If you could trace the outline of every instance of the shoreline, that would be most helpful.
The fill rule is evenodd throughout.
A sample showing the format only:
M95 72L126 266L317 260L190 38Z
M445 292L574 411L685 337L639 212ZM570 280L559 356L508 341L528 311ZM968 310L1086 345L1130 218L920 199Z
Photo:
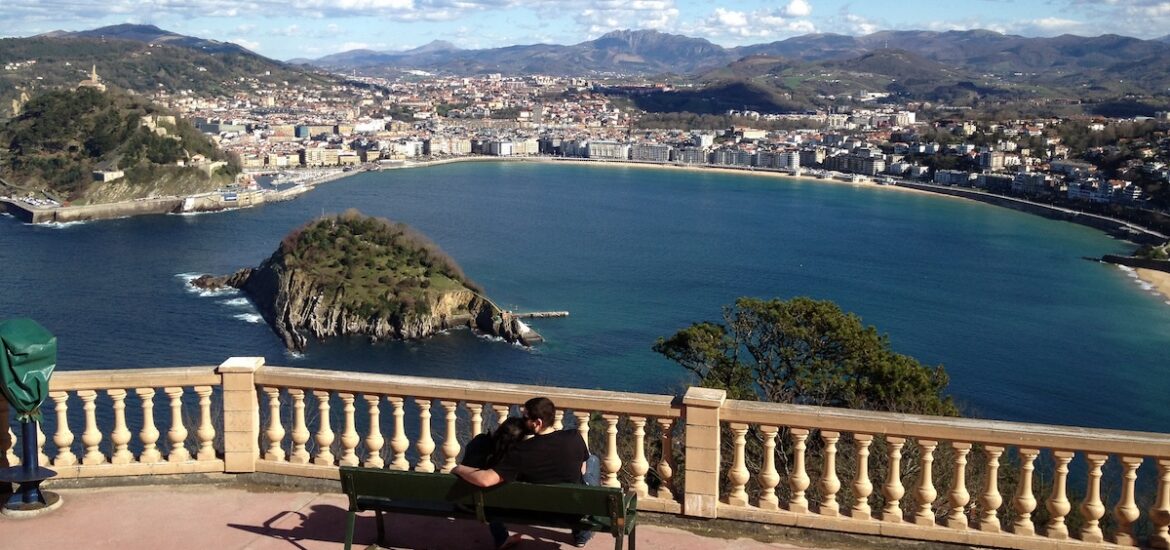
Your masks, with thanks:
M1164 299L1167 304L1170 304L1170 273L1146 268L1132 268L1137 279L1148 285L1151 292L1159 295Z

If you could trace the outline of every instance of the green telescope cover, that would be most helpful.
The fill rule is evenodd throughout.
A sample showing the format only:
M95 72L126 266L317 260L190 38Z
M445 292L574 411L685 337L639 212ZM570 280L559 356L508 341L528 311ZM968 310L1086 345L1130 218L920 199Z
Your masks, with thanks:
M40 419L40 406L47 396L50 376L56 364L57 346L56 337L35 321L24 317L0 322L0 344L3 348L0 358L0 390L16 411L18 420L25 422Z

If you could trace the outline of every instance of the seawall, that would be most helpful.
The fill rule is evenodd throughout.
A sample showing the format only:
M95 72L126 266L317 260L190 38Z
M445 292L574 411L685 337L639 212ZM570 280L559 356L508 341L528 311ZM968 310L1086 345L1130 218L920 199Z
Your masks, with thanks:
M1131 267L1155 270L1170 273L1170 261L1136 257L1132 256L1104 255L1101 261Z
M897 186L964 198L1032 214L1051 219L1071 222L1101 230L1114 237L1140 244L1160 244L1166 242L1168 237L1154 231L1117 219L1029 201L968 189L900 181Z

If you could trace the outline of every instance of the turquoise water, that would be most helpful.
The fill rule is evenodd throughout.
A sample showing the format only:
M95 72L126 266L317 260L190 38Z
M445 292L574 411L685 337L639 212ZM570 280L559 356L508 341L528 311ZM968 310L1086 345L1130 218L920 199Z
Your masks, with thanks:
M889 334L894 348L931 364L944 364L952 377L951 390L971 416L1170 432L1170 412L1163 404L1170 382L1165 373L1170 341L1170 304L1142 289L1120 269L1084 259L1134 248L1091 229L962 200L879 188L720 173L525 163L475 163L357 175L320 188L292 202L215 215L146 217L57 227L28 226L0 217L0 318L32 315L61 338L61 369L145 367L217 363L231 355L262 355L271 364L664 393L680 391L687 383L686 372L650 351L653 341L698 320L717 320L721 307L739 296L828 298ZM569 310L571 317L532 322L549 342L532 351L456 331L425 342L369 344L359 339L312 345L303 357L290 356L240 295L203 296L185 289L184 278L196 273L226 273L262 262L287 232L316 216L352 208L412 224L441 245L501 305L519 310Z

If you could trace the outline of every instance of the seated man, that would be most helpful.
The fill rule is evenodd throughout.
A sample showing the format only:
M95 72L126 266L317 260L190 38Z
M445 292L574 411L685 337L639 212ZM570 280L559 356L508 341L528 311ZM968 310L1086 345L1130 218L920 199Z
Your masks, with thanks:
M491 468L480 469L464 465L456 466L451 472L471 484L481 487L488 487L511 481L519 481L533 483L586 483L590 485L600 485L600 465L597 457L591 456L584 441L576 431L554 429L555 407L551 400L540 397L528 400L523 407L529 430L534 436L514 445L509 453ZM592 531L574 532L573 537L575 546L583 546L592 536ZM498 526L493 526L493 536L498 532ZM503 541L496 540L498 546L507 544Z

